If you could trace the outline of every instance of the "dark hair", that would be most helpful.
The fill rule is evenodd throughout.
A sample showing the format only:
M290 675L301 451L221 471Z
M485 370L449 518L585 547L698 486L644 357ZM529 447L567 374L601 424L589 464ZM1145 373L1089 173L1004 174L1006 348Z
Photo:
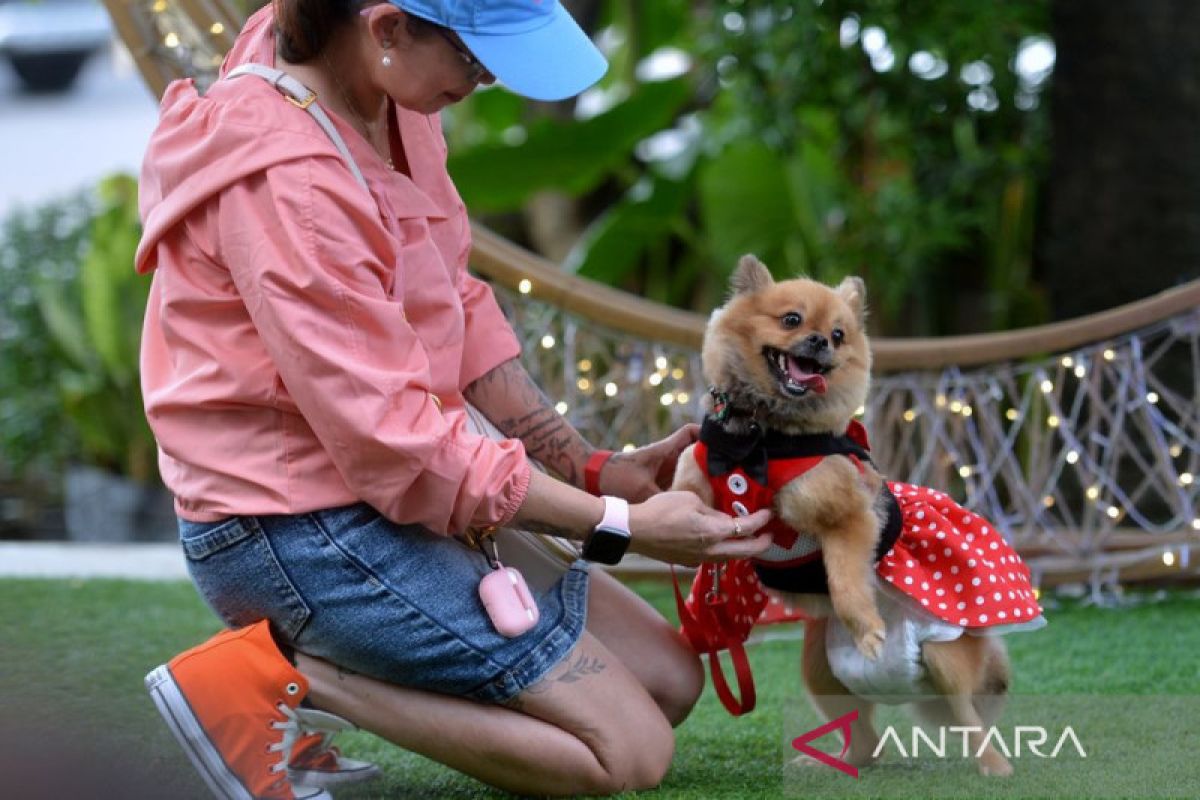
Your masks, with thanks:
M356 0L272 0L275 14L275 29L279 54L287 61L293 63L305 62L321 54L332 37L340 27L350 22L359 10L370 4ZM407 17L406 30L412 37L422 38L432 33L436 25L429 21L409 13Z

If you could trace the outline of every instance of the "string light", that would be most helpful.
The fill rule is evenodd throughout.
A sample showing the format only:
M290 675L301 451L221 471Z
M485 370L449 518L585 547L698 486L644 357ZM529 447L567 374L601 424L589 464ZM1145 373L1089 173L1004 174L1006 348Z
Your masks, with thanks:
M907 422L911 423L915 420L917 416L917 412L910 408L905 411L903 415L903 419Z
M683 405L687 404L690 399L690 395L685 392L680 392L676 394L676 400L678 404Z
M1074 375L1078 378L1082 379L1086 376L1087 372L1086 368L1081 364L1075 367L1074 371Z
M1005 417L1010 421L1015 421L1019 418L1019 413L1016 409L1010 408L1005 413Z
M1046 379L1041 382L1040 387L1041 391L1045 394L1051 394L1054 390L1054 385L1052 381Z
M160 14L165 12L168 6L166 0L156 0L152 6L152 12Z
M855 416L862 416L865 414L866 410L864 406L859 406L854 413Z
M959 468L958 472L961 477L965 479L971 477L973 471L971 467L964 465Z
M1184 472L1179 475L1179 484L1182 486L1190 486L1194 480L1194 476L1188 472Z
M944 408L947 403L947 398L942 394L938 394L935 399L935 403L938 408Z
M1085 493L1088 499L1095 501L1100 495L1100 490L1098 486L1093 485L1087 489Z
M685 377L685 373L683 369L676 367L671 372L671 377L676 380L681 380Z
M225 29L223 24L219 22L214 22L210 28L210 32L214 35L219 35L223 33Z
M1168 566L1172 566L1175 562L1175 557L1173 553L1168 550L1163 553L1162 558L1164 565Z
M665 393L661 396L660 401L663 406L670 406L674 401L674 395L670 393Z
M663 379L662 375L658 373L653 373L648 377L648 381L651 386L657 386L661 384Z
M612 382L610 382L605 385L604 390L606 396L611 397L615 397L618 393L619 390L617 384Z
M555 405L555 410L561 415L565 415L569 409L568 403L561 401Z
M622 447L623 452L631 452L636 450L636 446L631 443L627 443Z
M580 390L584 392L589 392L591 388L591 381L587 378L581 378L577 381L577 385Z
M1105 349L1103 352L1103 358L1107 361L1112 361L1115 359L1116 355L1115 351L1111 349Z
M1146 396L1146 401L1152 404L1157 404L1160 398L1158 394L1154 392L1148 392Z
M1065 356L1061 359L1061 363L1063 367L1068 368L1072 367L1074 363L1073 357L1069 356Z
M178 35L173 32L169 32L164 38L164 45L168 48L175 48L179 46L180 41Z
M1047 418L1047 425L1052 428L1057 428L1060 423L1060 418L1054 415L1052 415Z
M1177 443L1169 446L1169 451L1170 455L1174 458L1178 458L1182 453L1182 446Z
M521 294L526 295L530 294L533 286L531 281L528 279L522 279L518 284L518 290Z
M655 362L656 368L660 370L664 370L668 369L668 359L664 356L658 356Z
M961 411L963 406L961 402L957 400L950 402L949 408L951 412L956 414Z
M577 365L579 371L583 372L587 372L591 370L593 365L591 361L585 358L580 360Z
M964 404L961 411L962 416L967 417L971 417L973 413L972 406Z
M1049 508L1053 507L1056 501L1053 496L1047 495L1042 498L1043 507Z
M1109 506L1106 510L1106 515L1115 520L1122 514L1119 508L1115 506Z

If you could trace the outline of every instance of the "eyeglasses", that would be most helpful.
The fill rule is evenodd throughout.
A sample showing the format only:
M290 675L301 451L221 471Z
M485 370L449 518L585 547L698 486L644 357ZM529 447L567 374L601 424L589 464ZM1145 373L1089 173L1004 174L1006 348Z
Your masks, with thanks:
M491 75L487 69L469 49L449 30L440 26L435 26L435 30L454 48L467 67L467 79L472 83L479 83Z

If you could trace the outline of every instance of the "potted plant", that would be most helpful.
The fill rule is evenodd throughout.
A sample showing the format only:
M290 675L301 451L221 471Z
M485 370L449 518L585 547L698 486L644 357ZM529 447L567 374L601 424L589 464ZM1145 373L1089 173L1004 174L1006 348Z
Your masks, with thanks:
M134 255L141 233L137 209L137 184L129 175L107 177L97 188L98 210L92 221L74 285L42 280L36 288L42 319L62 358L56 377L63 414L77 436L77 462L66 469L64 495L67 532L71 539L91 541L168 538L174 535L174 520L167 495L157 475L155 442L145 420L139 382L138 358L142 321L151 282L133 270Z

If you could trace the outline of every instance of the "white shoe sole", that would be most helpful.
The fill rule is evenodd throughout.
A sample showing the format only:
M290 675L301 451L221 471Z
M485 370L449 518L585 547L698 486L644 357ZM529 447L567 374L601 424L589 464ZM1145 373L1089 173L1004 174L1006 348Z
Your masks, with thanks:
M221 800L256 800L226 763L205 732L192 711L190 705L171 674L167 665L161 665L146 675L145 685L159 712L193 765L215 796ZM332 800L332 796L323 790L292 785L297 800Z
M301 785L329 789L374 780L382 774L382 770L377 765L371 764L361 769L329 771L305 770L288 769L289 778L294 785Z

